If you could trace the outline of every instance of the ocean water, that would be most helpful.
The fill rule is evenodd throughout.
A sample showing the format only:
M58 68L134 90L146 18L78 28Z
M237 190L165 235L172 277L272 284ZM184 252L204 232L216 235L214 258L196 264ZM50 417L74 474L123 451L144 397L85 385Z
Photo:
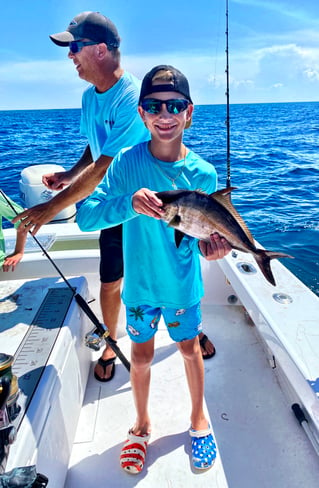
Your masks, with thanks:
M256 104L230 105L231 185L237 188L232 193L233 203L246 221L253 235L264 247L293 255L295 259L283 259L283 263L319 296L319 102L302 103ZM75 109L56 110L0 111L0 159L1 189L14 199L20 202L19 187L20 171L29 165L51 163L60 164L67 169L75 163L85 147L86 141L79 133L80 109ZM224 105L196 106L191 128L185 131L184 141L188 146L214 165L219 175L219 188L226 187L226 110Z

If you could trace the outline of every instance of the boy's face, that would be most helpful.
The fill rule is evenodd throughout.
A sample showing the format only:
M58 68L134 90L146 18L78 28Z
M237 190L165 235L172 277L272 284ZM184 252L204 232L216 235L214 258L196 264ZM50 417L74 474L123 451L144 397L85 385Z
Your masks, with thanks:
M183 102L186 98L178 92L171 92L156 92L145 97L138 109L139 113L145 124L150 131L153 137L162 141L170 141L180 136L184 131L186 123L190 122L193 111L193 104ZM168 105L159 102L169 101Z

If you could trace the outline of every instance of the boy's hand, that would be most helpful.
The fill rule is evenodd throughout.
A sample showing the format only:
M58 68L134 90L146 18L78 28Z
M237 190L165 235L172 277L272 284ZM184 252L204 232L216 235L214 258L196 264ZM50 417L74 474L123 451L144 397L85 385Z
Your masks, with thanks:
M133 195L132 199L132 203L134 210L138 213L153 217L160 220L164 212L162 208L163 202L156 196L155 192L150 190L146 188L142 188Z
M220 236L216 232L210 236L210 242L208 243L202 240L199 241L199 247L202 254L207 260L214 260L221 259L227 255L232 249L230 245L226 239Z

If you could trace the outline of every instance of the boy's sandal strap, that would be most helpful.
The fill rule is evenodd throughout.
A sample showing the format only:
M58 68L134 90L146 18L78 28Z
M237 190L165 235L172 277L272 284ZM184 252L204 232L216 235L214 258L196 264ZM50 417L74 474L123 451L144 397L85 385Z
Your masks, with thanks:
M146 434L142 436L138 436L133 434L129 431L127 438L121 451L120 462L122 469L131 474L137 474L141 472L144 466L146 453L147 449L147 444L150 438L150 434Z
M199 430L195 430L191 428L189 431L190 436L198 438L207 436L210 434L212 434L212 431L210 427L206 428L208 429Z

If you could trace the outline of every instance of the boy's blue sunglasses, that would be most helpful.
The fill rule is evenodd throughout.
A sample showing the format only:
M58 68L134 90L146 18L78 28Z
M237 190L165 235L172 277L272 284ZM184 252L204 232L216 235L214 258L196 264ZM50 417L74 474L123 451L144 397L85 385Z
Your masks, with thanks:
M150 98L146 98L141 103L142 109L151 114L160 114L163 104L165 104L167 111L171 114L178 114L186 110L190 102L185 99L176 99L162 100Z
M83 47L90 45L94 45L99 44L99 42L91 41L83 41L77 40L79 41L71 41L69 44L69 49L72 54L75 54L81 51Z

